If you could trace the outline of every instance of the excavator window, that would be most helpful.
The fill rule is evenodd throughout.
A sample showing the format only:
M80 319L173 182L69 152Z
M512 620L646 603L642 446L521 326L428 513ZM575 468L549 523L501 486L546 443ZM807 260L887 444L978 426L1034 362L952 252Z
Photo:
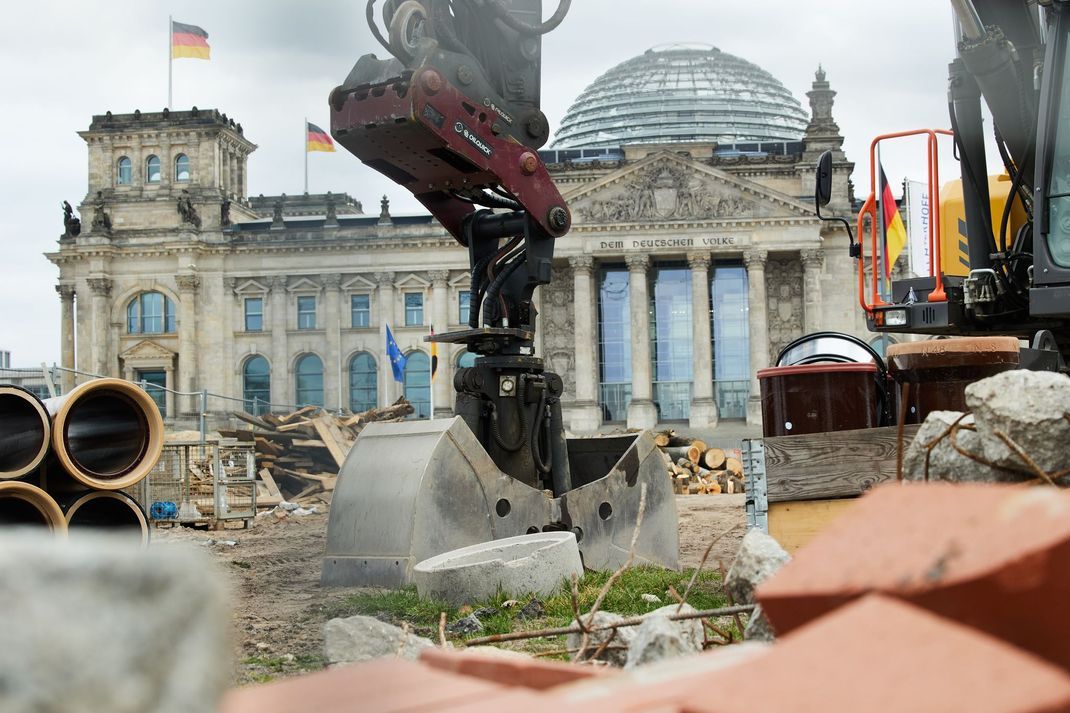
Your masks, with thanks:
M1053 151L1050 163L1050 174L1048 184L1049 209L1050 213L1048 243L1052 257L1056 264L1062 267L1070 267L1070 93L1065 85L1066 78L1070 76L1070 54L1067 50L1068 38L1064 38L1062 50L1060 93L1055 117Z

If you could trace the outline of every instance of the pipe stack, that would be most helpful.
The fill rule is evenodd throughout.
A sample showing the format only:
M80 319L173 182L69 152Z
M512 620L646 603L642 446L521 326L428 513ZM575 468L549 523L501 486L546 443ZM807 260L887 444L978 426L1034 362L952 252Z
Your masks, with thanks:
M85 528L108 529L135 534L144 542L148 541L149 524L138 501L124 492L141 482L157 464L164 446L164 426L158 408L146 392L128 381L106 378L83 383L64 396L42 401L32 393L17 386L0 385L0 525L42 525L57 533Z

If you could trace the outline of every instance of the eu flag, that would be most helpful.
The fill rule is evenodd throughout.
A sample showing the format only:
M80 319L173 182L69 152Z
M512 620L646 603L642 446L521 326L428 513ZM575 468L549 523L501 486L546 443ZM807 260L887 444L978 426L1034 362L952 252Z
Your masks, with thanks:
M404 371L407 359L401 352L397 345L388 325L386 327L386 352L391 364L392 369L395 380L404 384Z

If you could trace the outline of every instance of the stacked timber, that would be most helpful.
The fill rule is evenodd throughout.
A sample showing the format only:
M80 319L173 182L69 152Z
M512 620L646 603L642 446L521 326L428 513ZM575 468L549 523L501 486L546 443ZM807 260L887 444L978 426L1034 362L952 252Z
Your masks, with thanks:
M314 496L328 503L339 472L356 438L366 425L373 422L398 422L415 412L413 406L403 397L390 406L372 409L356 414L334 415L312 405L287 414L271 413L255 416L242 412L233 415L253 429L220 430L221 436L254 443L258 476L258 506L270 508L285 500L295 502Z
M675 493L685 495L742 493L744 489L743 470L738 451L727 452L723 449L709 446L701 439L683 438L671 430L655 433L655 443L670 459L668 474L673 483Z

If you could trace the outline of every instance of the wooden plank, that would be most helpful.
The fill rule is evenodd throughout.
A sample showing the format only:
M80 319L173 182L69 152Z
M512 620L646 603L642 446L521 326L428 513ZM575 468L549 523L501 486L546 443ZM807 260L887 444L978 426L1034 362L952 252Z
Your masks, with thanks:
M270 470L266 468L262 468L259 473L260 478L267 490L269 496L275 497L276 496L281 497L281 493Z
M308 420L302 420L292 423L288 423L278 427L279 432L287 433L292 431L304 429L306 427L311 427L312 422Z
M768 495L769 503L856 497L877 484L895 478L897 431L895 427L768 438L764 439ZM918 425L905 427L904 444L910 443L917 431Z
M309 439L296 439L291 443L295 447L318 448L327 448L326 443L321 440Z
M280 416L277 419L280 424L288 424L293 419L316 411L318 407L314 406L307 406L286 415Z
M768 512L768 520L769 534L779 542L791 555L824 529L855 502L854 498L843 499L771 503Z
M326 444L328 449L335 461L338 468L341 468L345 460L348 450L337 440L330 427L329 417L321 415L314 420L313 424L322 441Z
M244 412L237 411L232 414L240 420L267 431L273 431L275 427L266 422L261 419Z

